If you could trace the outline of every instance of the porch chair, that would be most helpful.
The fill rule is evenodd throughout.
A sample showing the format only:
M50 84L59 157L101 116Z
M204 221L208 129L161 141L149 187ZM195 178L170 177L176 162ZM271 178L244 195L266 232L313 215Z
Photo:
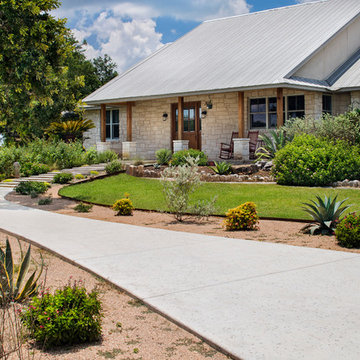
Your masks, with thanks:
M239 133L237 132L232 132L231 140L229 144L227 143L221 143L220 153L219 158L222 159L227 160L233 158L233 154L234 148L233 139L239 137Z
M249 131L248 136L250 138L249 147L249 158L251 159L255 159L255 155L257 147L259 132L260 131Z

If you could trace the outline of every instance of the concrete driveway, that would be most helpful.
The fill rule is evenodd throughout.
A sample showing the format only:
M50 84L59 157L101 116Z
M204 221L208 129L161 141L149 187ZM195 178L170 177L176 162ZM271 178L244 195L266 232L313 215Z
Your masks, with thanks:
M23 207L7 202L2 198L7 191L3 188L0 192L0 228L31 240L89 269L112 282L236 357L247 360L257 359L360 360L360 255L348 253L208 236L105 222L61 215Z

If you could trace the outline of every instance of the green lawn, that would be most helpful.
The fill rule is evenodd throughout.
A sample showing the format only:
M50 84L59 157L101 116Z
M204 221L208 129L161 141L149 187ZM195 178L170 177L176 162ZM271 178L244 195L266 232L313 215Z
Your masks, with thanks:
M226 210L248 201L253 201L257 206L260 217L288 218L299 219L308 219L307 215L301 209L302 203L317 195L338 195L338 199L349 198L348 204L352 204L351 211L360 211L360 190L350 189L336 189L293 187L257 184L258 185L215 183L203 183L191 199L209 199L216 195L218 196L217 205L218 209L217 214L224 214ZM82 184L62 188L59 194L76 199L104 205L111 205L117 200L123 197L125 192L129 193L135 207L139 209L156 210L166 210L162 189L161 182L157 180L131 177L125 174L115 176Z

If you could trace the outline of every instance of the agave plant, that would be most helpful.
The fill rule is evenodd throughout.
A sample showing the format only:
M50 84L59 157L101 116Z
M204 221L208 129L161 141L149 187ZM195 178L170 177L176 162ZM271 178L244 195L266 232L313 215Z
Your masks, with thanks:
M291 141L291 137L287 136L284 130L271 130L269 134L264 134L259 136L260 140L262 140L264 145L258 149L256 153L258 157L262 158L266 158L270 159L275 157L275 153L286 145L287 142Z
M36 268L28 278L26 279L29 270L31 258L31 245L30 245L24 257L21 245L19 242L21 256L20 263L15 266L12 251L9 241L7 238L5 253L0 247L0 305L3 306L12 302L21 302L33 295L38 291L38 281L42 273L44 264L41 256L41 264L40 271Z
M324 201L320 196L316 196L317 201L311 199L311 203L304 203L305 207L302 208L306 213L310 214L313 219L315 224L306 225L303 230L313 235L316 233L320 233L323 235L332 235L335 230L337 222L341 216L350 206L343 206L344 202L348 200L337 201L337 196L333 199L330 197L325 196Z
M96 127L91 120L85 119L76 119L74 120L69 120L57 122L53 122L49 127L46 132L51 135L57 135L66 142L70 142L78 139L82 139L85 132Z
M216 174L222 175L226 175L230 173L231 173L232 169L231 164L230 164L226 162L219 162L221 163L214 162L216 166L210 167Z

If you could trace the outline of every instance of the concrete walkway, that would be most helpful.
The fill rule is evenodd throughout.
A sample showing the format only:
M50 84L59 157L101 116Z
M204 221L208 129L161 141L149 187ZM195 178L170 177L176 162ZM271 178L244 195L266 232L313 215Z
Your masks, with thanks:
M32 240L68 258L106 278L237 357L248 360L260 359L289 360L295 359L318 360L359 360L360 354L360 255L349 253L215 237L119 224L66 216L28 208L9 203L3 200L6 189L0 189L0 228Z

